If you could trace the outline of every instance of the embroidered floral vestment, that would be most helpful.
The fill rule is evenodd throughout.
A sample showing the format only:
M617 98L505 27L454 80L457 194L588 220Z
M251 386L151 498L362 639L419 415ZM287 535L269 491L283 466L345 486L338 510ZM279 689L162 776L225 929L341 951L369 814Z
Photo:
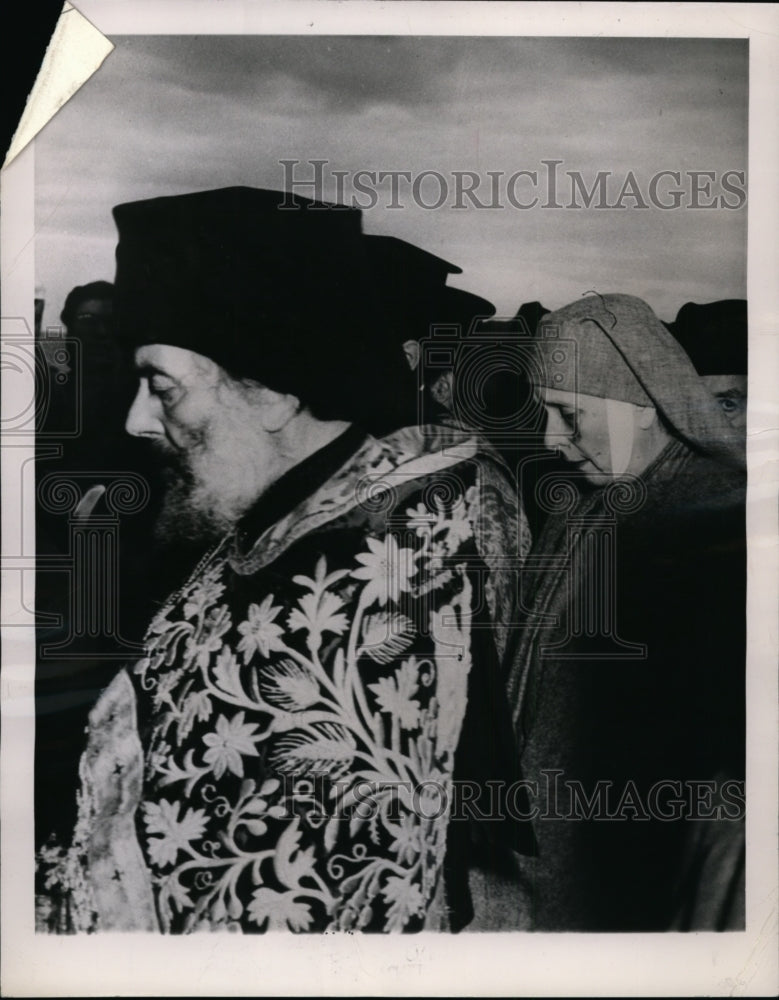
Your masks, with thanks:
M79 823L71 851L46 853L48 887L69 897L69 923L76 929L139 927L177 932L220 927L239 931L410 930L446 925L441 884L454 791L455 759L475 677L484 669L495 670L512 604L510 561L524 556L529 540L507 479L476 438L448 430L441 441L414 429L378 441L369 438L345 466L296 508L242 547L227 538L208 555L149 625L143 658L116 679L93 712L89 743L82 762ZM140 730L134 725L134 700L139 704Z

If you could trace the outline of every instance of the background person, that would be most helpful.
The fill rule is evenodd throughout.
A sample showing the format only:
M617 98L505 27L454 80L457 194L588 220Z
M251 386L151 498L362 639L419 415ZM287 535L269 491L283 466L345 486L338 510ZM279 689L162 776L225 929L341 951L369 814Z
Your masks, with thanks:
M747 304L745 300L731 299L701 305L689 302L682 306L669 329L685 350L703 381L718 400L727 418L733 426L746 432L748 334L747 321Z
M743 818L723 819L716 803L725 781L744 779L745 561L744 472L738 436L676 342L642 300L617 294L584 298L544 317L539 326L532 376L548 416L547 446L558 450L569 465L567 479L548 484L547 501L552 511L532 550L522 590L528 625L519 629L509 686L524 777L536 785L538 857L519 862L534 899L532 925L539 930L643 931L669 929L722 929L743 926ZM651 790L660 782L680 782L680 789L702 779L713 782L715 803L697 811L689 800L681 812L651 806ZM704 855L734 858L699 877Z

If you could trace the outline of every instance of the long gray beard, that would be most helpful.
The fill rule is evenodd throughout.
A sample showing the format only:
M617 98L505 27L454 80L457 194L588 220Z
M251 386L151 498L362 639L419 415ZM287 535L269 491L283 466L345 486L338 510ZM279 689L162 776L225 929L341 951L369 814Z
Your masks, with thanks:
M213 544L223 537L235 524L235 518L218 509L217 502L199 494L199 490L190 477L184 476L174 480L168 485L154 529L155 540L160 544L193 543L205 546Z

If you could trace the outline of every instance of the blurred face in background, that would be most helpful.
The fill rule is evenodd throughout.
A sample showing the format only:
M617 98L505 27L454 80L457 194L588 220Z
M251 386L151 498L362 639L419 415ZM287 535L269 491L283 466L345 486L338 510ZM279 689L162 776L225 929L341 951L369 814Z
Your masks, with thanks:
M718 401L726 417L732 426L745 430L747 418L747 375L711 375L709 376L702 376L702 380Z
M91 298L79 303L74 311L72 320L68 329L68 334L83 340L100 339L109 339L112 335L113 302L109 299L99 299Z

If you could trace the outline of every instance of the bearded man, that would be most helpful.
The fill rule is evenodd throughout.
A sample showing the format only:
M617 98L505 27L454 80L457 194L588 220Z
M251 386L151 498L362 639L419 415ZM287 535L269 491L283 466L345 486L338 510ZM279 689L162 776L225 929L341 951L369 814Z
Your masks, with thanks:
M291 929L295 931L457 929L469 920L465 862L472 824L453 820L455 782L462 782L482 813L479 791L489 779L508 788L517 776L510 717L498 670L502 648L493 610L504 605L506 555L528 543L512 486L487 446L473 432L404 426L404 386L411 381L402 354L380 330L384 315L382 277L368 264L358 211L268 191L234 188L121 205L113 211L117 224L116 321L119 335L132 351L140 385L125 427L159 451L170 480L157 532L188 538L205 551L147 628L144 658L117 676L93 710L81 770L79 817L71 846L43 851L40 924L49 929L239 930ZM491 823L483 836L526 849L531 842L522 825Z
M745 480L739 429L731 426L685 354L644 301L617 294L586 297L544 317L539 324L531 376L547 415L546 444L558 450L569 468L565 476L540 477L537 488L551 513L534 545L522 583L527 626L519 629L509 685L524 775L531 789L538 855L519 864L534 899L534 929L591 931L717 930L743 927L743 790L745 739Z

